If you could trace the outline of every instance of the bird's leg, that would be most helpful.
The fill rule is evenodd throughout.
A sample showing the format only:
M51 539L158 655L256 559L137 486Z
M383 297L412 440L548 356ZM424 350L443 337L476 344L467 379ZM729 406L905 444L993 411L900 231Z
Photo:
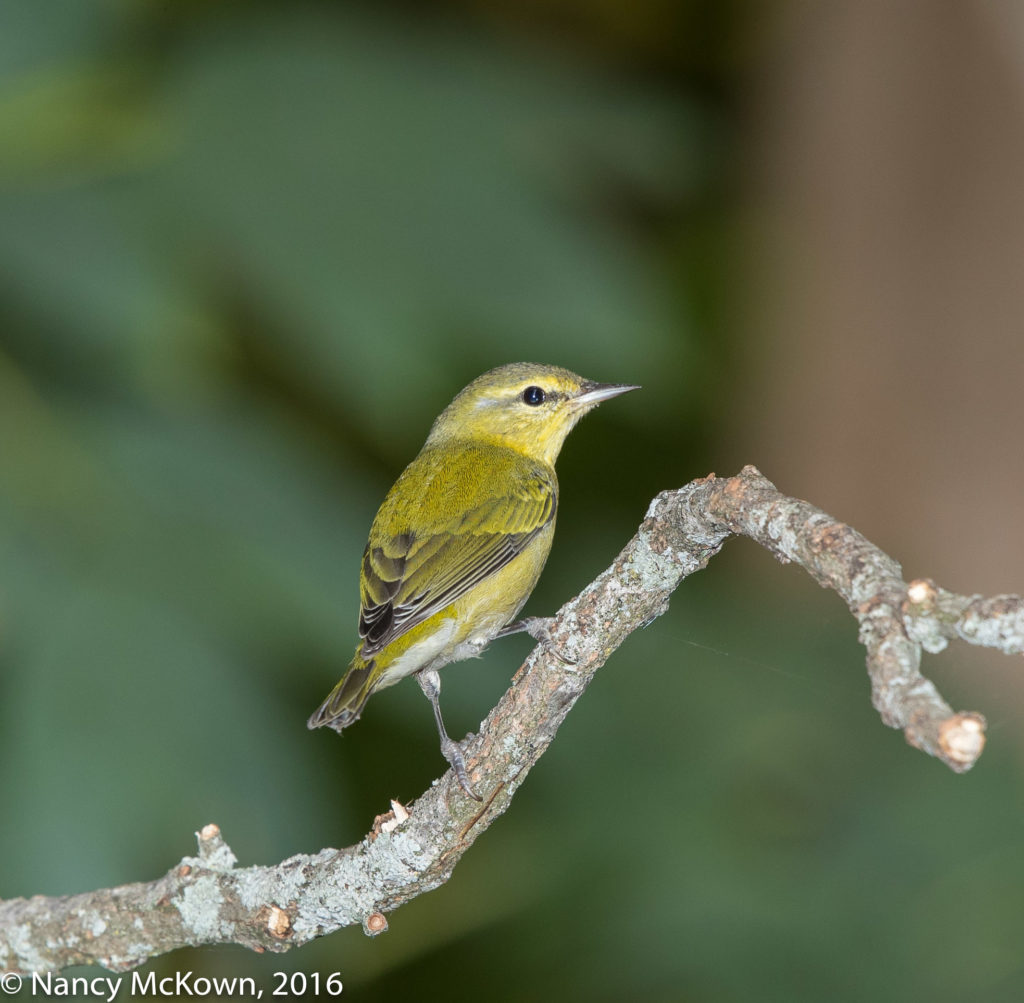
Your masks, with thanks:
M431 703L440 737L440 745L442 754L452 767L462 788L469 797L477 801L483 800L471 789L464 757L460 745L449 737L444 726L439 704L440 678L435 668L418 672L417 678L424 694Z
M534 639L550 650L564 663L568 665L575 665L577 661L564 654L554 642L552 632L556 617L527 617L522 620L516 621L501 629L494 637L498 638L522 632L526 632Z

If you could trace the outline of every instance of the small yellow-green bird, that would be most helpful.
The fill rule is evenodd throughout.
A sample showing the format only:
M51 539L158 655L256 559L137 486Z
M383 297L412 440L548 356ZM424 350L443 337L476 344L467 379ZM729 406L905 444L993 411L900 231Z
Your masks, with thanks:
M435 421L424 446L389 491L374 520L363 556L360 580L359 646L345 675L308 722L309 729L325 726L340 731L357 720L372 693L414 673L432 705L441 740L441 750L468 796L480 800L472 790L460 746L446 735L439 706L439 669L448 663L479 655L492 639L523 630L543 640L548 621L534 618L511 624L536 584L551 548L559 492L554 464L567 435L580 418L603 401L638 387L587 381L562 367L516 362L489 371L465 387Z

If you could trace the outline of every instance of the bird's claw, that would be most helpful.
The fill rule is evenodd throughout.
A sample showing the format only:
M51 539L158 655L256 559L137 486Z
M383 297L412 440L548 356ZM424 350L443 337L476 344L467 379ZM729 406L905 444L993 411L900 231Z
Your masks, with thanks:
M556 617L528 617L521 620L521 629L527 633L535 640L553 653L563 663L570 666L577 664L577 660L566 655L555 642L553 635L553 629L556 621Z
M478 802L484 800L474 792L470 784L464 756L460 744L449 738L441 741L441 752L452 768L461 787L469 797Z

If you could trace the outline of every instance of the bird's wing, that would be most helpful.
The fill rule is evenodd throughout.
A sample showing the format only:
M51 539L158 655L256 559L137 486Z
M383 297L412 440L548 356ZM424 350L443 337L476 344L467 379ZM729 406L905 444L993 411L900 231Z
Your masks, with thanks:
M516 470L486 491L464 491L467 471L446 465L427 477L421 506L417 511L417 531L408 527L408 520L397 519L386 501L371 533L362 564L359 634L364 639L362 654L367 658L453 602L513 560L554 518L557 500L557 485L553 472L531 463L526 471ZM480 499L471 508L452 503L452 496L467 495Z

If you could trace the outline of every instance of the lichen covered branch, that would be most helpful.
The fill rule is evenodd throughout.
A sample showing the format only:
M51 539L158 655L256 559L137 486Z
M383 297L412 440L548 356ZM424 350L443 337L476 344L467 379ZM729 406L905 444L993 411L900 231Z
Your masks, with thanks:
M937 651L956 638L1009 653L1024 653L1024 600L1016 596L956 596L923 579L906 584L898 564L854 530L803 501L784 496L752 466L726 480L710 476L656 497L636 535L604 573L559 612L548 642L534 649L480 730L463 745L472 783L485 796L482 805L467 798L449 771L408 808L395 803L358 845L293 857L273 866L240 868L214 824L198 832L199 856L186 858L158 880L72 896L0 901L0 971L45 972L76 964L96 964L121 972L178 947L231 943L262 951L282 951L356 922L371 936L387 930L386 914L446 881L464 852L507 809L514 794L596 672L623 640L666 610L671 593L683 578L704 567L730 535L747 535L783 561L800 565L822 585L840 594L859 623L875 705L886 724L903 729L908 741L961 773L974 765L984 746L985 719L974 712L954 712L920 671L921 653Z
M689 520L703 533L709 523L731 534L748 536L774 554L780 561L798 563L822 585L838 592L860 624L859 638L866 648L873 703L886 724L902 729L909 743L936 757L958 773L970 769L984 748L985 719L977 712L954 712L920 670L921 650L940 651L952 636L1007 652L1024 651L1024 605L1019 597L1005 596L990 600L952 595L923 580L905 583L899 564L856 531L806 502L784 496L753 467L747 467L735 478L698 480L678 491L662 493L654 502L648 515L674 514L667 521L685 534Z

